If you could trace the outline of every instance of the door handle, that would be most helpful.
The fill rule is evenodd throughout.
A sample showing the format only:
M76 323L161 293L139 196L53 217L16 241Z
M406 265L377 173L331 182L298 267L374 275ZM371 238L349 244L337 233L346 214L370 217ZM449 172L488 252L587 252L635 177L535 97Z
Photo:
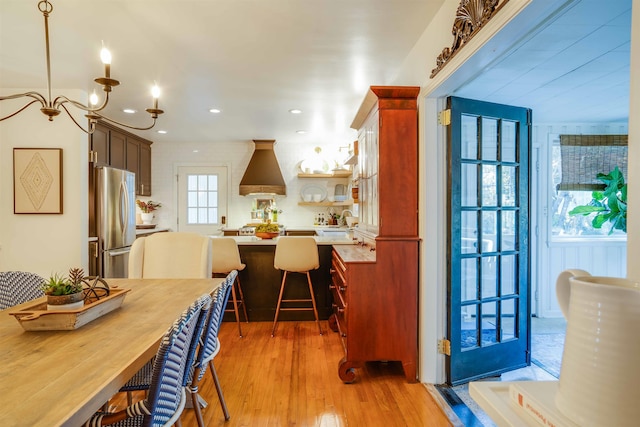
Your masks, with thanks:
M107 252L109 256L113 257L116 256L125 255L129 253L131 251L128 249L124 250L118 251L109 251Z

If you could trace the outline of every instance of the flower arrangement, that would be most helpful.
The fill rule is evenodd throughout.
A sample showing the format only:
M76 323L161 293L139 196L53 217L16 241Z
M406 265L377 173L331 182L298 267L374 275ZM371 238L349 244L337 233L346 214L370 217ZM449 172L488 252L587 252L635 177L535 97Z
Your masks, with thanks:
M156 210L162 206L161 203L154 202L150 200L151 201L145 202L140 200L136 200L137 205L143 213L150 213Z

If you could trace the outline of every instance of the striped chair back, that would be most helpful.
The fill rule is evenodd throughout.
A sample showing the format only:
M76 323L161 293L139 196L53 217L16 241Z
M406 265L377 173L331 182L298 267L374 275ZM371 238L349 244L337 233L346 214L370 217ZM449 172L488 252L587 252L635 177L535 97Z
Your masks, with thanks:
M16 271L9 271L5 272L0 272L0 310L2 310L28 301L44 296L44 291L42 290L43 278L36 274L28 272Z
M226 277L221 285L214 293L212 307L208 321L204 327L200 349L197 358L195 362L195 366L200 368L199 381L206 371L207 362L213 358L217 352L219 344L218 335L224 314L224 310L227 304L233 284L238 273L236 270L232 270Z
M146 401L150 419L149 425L156 426L164 425L178 413L181 412L181 405L184 405L184 378L193 362L197 342L201 334L204 323L208 319L212 301L210 295L203 295L190 306L172 326L163 339L155 359L152 380ZM142 424L147 425L147 421Z

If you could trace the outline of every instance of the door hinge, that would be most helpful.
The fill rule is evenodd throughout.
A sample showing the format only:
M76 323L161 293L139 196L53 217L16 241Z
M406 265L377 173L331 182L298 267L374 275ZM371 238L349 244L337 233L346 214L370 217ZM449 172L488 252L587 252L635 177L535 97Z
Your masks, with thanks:
M438 353L443 354L450 356L451 354L450 341L447 339L442 339L438 340Z
M440 111L438 114L438 124L442 125L447 126L451 124L451 109L447 109Z

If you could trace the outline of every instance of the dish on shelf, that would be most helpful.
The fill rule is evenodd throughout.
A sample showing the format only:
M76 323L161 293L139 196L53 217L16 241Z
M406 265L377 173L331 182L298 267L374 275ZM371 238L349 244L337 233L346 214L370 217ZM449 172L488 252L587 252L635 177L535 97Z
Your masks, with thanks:
M301 196L304 201L309 201L320 202L326 199L327 194L327 190L326 188L316 184L308 184L302 187ZM317 199L319 195L319 201Z

